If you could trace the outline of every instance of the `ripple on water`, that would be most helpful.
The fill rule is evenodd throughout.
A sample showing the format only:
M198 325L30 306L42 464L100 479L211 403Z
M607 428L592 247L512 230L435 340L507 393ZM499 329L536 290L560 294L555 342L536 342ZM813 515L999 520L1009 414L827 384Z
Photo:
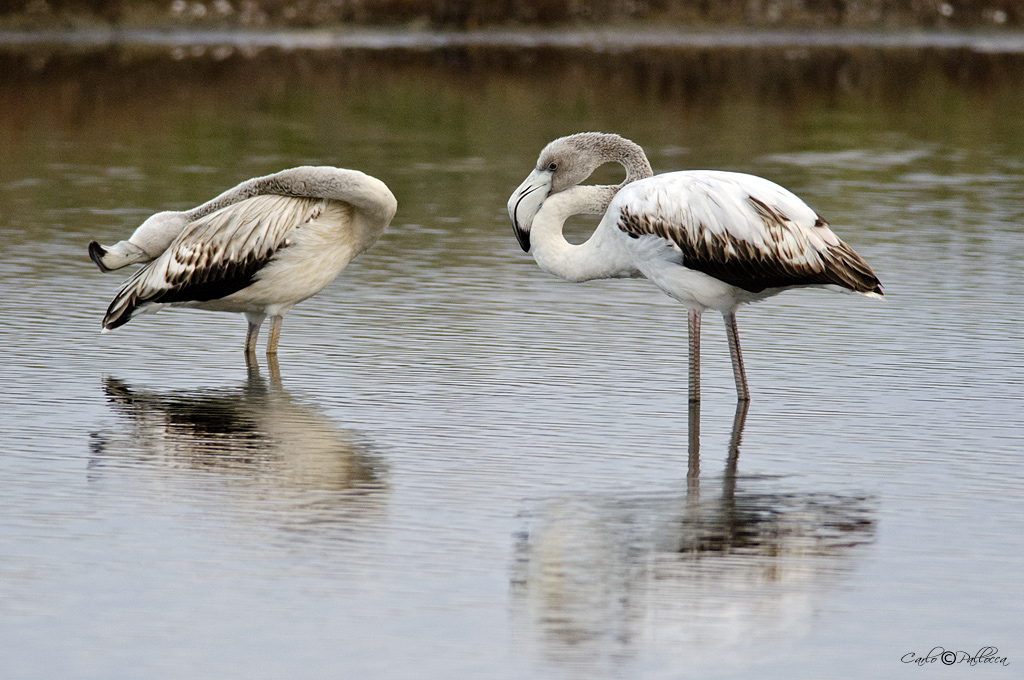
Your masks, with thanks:
M1019 142L1010 133L969 134L977 106L1001 121L1015 121L1016 82L994 83L994 98L943 78L945 61L928 71L956 106L905 115L905 96L821 93L817 84L780 82L736 100L739 86L689 87L692 63L745 72L764 53L740 52L632 62L549 54L551 64L503 53L495 73L464 56L264 55L256 82L249 62L173 63L154 57L109 68L84 63L96 102L38 92L82 76L68 68L12 89L26 134L0 168L0 249L4 419L0 423L0 628L11 675L61 677L70 666L104 678L129 667L156 678L183 659L220 677L348 674L363 677L549 677L794 676L794 659L828 659L854 676L890 676L907 637L953 643L967 629L987 643L1020 632L1022 375L1021 311ZM795 291L740 311L739 323L754 402L739 437L727 340L715 313L704 324L699 438L691 435L686 392L686 311L642 280L567 284L541 272L511 236L503 204L546 140L573 129L619 129L677 162L680 153L704 167L738 167L779 178L811 202L879 273L887 300ZM101 336L98 323L121 277L97 273L84 252L89 238L120 238L153 210L192 205L239 180L310 159L365 169L386 178L402 201L395 226L323 293L299 305L285 321L277 374L262 355L256 373L241 358L245 324L240 316L170 309ZM128 75L138 80L133 101L102 106ZM643 97L594 98L597 84Z

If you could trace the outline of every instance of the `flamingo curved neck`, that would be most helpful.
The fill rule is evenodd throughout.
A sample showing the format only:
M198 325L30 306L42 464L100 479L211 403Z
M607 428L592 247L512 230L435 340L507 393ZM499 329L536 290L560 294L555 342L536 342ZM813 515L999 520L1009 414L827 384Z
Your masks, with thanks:
M648 159L641 148L637 146L635 152L628 149L624 156L612 159L618 162L625 168L626 176L623 182L618 188L630 182L642 179L653 177L654 173Z
M396 211L397 203L393 195L384 183L359 171L330 167L300 166L269 175L250 179L185 213L190 222L225 207L258 195L273 194L296 197L320 198L345 201L375 220L390 221Z
M562 140L572 140L572 144L587 157L588 170L592 171L604 163L619 163L625 170L626 176L619 188L632 181L653 176L653 170L645 153L641 147L633 142L619 136L600 133L584 133L564 138Z
M552 274L567 280L575 282L606 278L622 278L636 276L636 271L631 262L608 239L607 232L599 227L587 241L579 245L570 244L563 235L563 227L566 220L573 215L586 214L603 214L620 186L611 186L577 186L548 197L535 218L530 232L531 252L540 267Z

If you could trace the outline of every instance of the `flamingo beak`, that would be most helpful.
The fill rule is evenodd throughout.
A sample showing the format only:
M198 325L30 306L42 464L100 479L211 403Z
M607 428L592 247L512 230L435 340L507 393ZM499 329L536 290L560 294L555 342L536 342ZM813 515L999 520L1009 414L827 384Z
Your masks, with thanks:
M531 247L530 238L530 230L534 219L550 192L552 177L552 172L545 170L534 170L518 188L512 194L507 204L508 212L513 224L513 230L520 245L524 252L529 252Z
M519 223L514 221L513 228L514 233L520 246L524 252L529 253L531 247L529 230L520 226Z

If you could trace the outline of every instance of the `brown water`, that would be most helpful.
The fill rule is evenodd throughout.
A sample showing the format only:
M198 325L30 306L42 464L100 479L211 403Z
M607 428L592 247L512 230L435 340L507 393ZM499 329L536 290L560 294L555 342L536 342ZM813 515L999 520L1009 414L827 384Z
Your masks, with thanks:
M901 663L905 654L997 646L1011 665L961 668L962 676L1013 677L1023 660L1024 350L1021 346L1024 238L1024 56L963 50L736 48L615 50L483 48L288 51L209 46L86 50L22 47L0 55L0 299L4 418L0 434L0 668L11 678L408 678L951 677L955 669ZM516 245L503 205L550 138L589 129L620 132L645 146L655 169L722 168L763 174L804 196L874 268L886 286L886 302L816 291L792 292L740 312L740 324L753 400L748 414L737 413L724 333L711 315L704 328L704 400L699 429L686 404L685 311L642 280L567 284L544 274ZM242 317L171 309L100 336L99 321L120 276L98 273L84 254L87 240L116 241L155 210L190 207L249 177L308 162L358 168L387 181L400 201L390 232L323 292L286 318L278 372L245 368Z

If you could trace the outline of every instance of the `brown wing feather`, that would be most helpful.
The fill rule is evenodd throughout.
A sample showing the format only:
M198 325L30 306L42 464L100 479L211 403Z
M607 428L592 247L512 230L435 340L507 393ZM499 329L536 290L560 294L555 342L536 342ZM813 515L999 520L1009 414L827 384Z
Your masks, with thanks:
M699 224L696 229L688 229L659 217L633 213L626 207L620 211L618 228L635 239L648 234L672 241L681 251L683 265L750 292L757 293L769 288L814 285L837 285L857 292L882 294L880 283L866 262L841 240L817 251L817 257L789 257L785 245L801 240L792 238L797 227L784 213L750 196L750 202L764 222L766 247L735 237L727 230L710 230ZM827 224L819 217L814 227L827 229Z
M103 321L103 328L114 329L126 323L137 309L146 304L165 304L212 300L228 296L250 285L264 266L273 259L279 250L290 245L289 236L293 230L319 216L323 205L323 199L298 198L270 195L263 195L247 199L206 216L189 225L160 257L136 272L122 287L110 305Z

